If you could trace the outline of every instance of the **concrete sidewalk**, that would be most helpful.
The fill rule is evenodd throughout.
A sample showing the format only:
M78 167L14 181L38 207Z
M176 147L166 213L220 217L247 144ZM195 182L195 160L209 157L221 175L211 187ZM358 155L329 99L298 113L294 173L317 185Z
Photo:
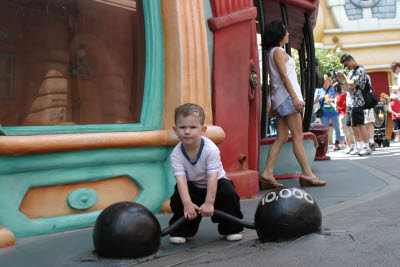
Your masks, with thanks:
M351 218L351 207L366 205L372 199L387 197L397 190L400 176L400 164L392 164L400 159L400 143L393 143L387 148L377 148L373 155L364 157L345 155L339 151L335 152L330 151L331 160L314 162L312 168L318 177L328 182L325 187L311 188L303 188L315 198L323 214L322 235L311 235L294 240L277 243L260 243L254 230L245 230L243 241L232 243L227 241L217 233L217 225L211 223L210 218L203 218L198 234L184 245L177 246L169 244L168 237L162 238L162 246L157 254L139 260L125 259L120 260L99 258L93 253L92 235L92 229L88 228L74 231L28 238L18 239L15 247L0 249L0 266L103 266L151 266L194 265L211 265L214 261L218 262L217 266L244 266L246 256L231 262L230 258L250 251L256 254L260 249L274 251L267 255L271 258L287 258L287 253L291 253L305 259L306 251L300 249L290 250L291 244L301 247L303 243L312 248L311 240L316 236L335 235L332 231L328 231L328 226L335 229L335 224L344 224L345 219L338 223L335 218L342 218L346 213L350 213L347 218ZM263 191L258 197L241 201L242 209L246 220L252 221L259 200L267 191ZM171 214L157 214L162 228L166 227ZM279 180L287 187L300 187L297 179ZM252 266L263 266L263 260L252 257L253 262Z

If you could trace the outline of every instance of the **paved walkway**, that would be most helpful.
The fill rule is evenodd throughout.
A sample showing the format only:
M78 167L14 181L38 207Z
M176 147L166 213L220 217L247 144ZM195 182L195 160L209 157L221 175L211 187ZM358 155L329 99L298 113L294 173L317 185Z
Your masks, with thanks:
M393 234L397 228L400 215L392 210L398 207L391 207L394 199L400 200L400 181L400 143L393 143L387 148L379 148L370 156L351 156L329 150L330 161L315 161L312 167L316 175L329 183L323 188L303 188L315 198L321 209L323 217L322 233L278 243L272 242L260 243L254 230L246 230L242 242L230 243L217 233L217 227L207 218L203 218L198 234L185 245L175 246L170 244L167 237L162 238L162 246L158 253L152 256L137 260L128 259L117 260L98 258L94 255L90 228L61 233L28 238L18 239L15 247L0 249L0 266L133 266L186 266L190 265L225 266L265 266L267 258L269 265L337 266L346 265L344 260L356 263L351 265L385 262L389 264L394 262L397 258L386 255L386 250L400 256L399 251L391 251L390 246L395 250L399 247L400 234ZM266 191L255 198L241 201L242 209L246 219L252 221L257 204ZM166 227L171 214L158 214L158 218L162 227ZM288 187L299 187L297 179L281 180ZM354 257L346 255L345 251L352 251L362 258L358 262L354 261ZM375 262L369 258L378 249L382 252ZM377 227L383 224L390 225L385 233ZM379 235L386 240L385 244L379 240ZM357 248L353 247L356 241L360 242ZM367 231L369 227L380 231ZM379 243L378 248L369 244Z

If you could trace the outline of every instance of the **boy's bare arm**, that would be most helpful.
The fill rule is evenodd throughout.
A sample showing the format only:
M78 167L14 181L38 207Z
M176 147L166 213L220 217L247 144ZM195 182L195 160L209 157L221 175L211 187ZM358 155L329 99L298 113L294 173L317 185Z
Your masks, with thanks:
M207 192L206 196L205 203L200 207L202 216L206 217L210 217L213 216L214 210L214 206L217 189L218 181L218 172L214 173L208 174Z
M184 209L184 217L189 220L193 220L197 217L197 213L196 210L200 212L200 208L192 202L191 198L190 197L187 183L187 179L185 175L177 175L175 176L177 183L177 185L179 193Z

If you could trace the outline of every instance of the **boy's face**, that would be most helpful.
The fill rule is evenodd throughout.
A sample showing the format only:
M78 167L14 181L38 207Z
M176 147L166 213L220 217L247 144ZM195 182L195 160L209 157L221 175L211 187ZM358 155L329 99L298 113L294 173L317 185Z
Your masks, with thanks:
M185 145L183 146L191 146L199 144L201 141L201 135L205 134L207 127L203 125L203 127L200 122L200 118L197 116L190 115L185 117L181 115L177 118L176 124L173 128L180 141Z

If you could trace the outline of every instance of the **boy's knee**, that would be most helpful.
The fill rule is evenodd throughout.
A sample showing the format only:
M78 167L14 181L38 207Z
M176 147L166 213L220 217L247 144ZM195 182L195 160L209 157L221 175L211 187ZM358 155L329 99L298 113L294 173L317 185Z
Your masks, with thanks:
M238 196L233 183L231 180L226 179L222 178L223 179L220 183L221 186L218 189L217 194L218 194L220 198L228 200L229 199L234 199L238 198Z
M179 192L175 191L173 195L171 196L170 201L171 210L175 213L181 210L183 210L183 205L179 195Z

